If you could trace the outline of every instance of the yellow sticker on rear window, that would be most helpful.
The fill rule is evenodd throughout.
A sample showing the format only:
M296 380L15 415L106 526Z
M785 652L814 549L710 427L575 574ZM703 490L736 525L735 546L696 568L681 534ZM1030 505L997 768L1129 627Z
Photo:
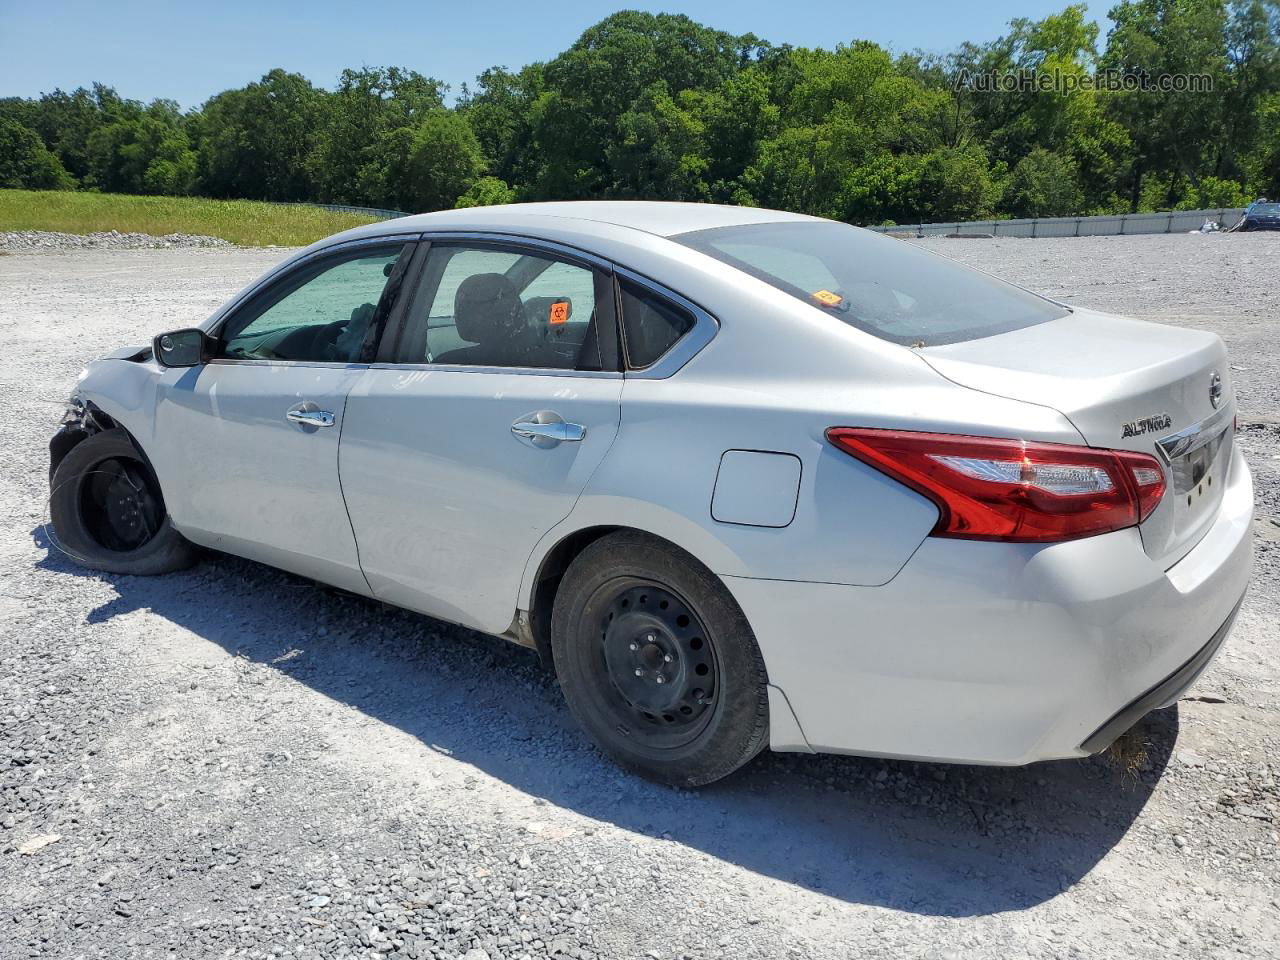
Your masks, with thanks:
M828 290L822 289L811 294L811 296L821 304L828 307L836 307L843 303L844 298L841 296Z
M568 302L564 301L559 301L551 304L549 314L549 325L557 325L566 323L568 319L570 306Z

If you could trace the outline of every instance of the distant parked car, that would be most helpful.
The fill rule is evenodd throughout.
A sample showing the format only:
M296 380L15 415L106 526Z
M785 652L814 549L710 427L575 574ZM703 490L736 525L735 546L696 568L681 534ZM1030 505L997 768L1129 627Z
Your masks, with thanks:
M1267 230L1280 230L1280 202L1272 202L1264 198L1251 203L1244 212L1241 223L1238 229L1242 231Z
M194 543L246 557L537 648L553 666L573 714L597 744L630 769L666 782L696 786L729 774L765 747L998 764L1082 756L1100 750L1150 710L1174 702L1220 649L1245 589L1251 565L1252 483L1233 441L1236 404L1222 341L1212 333L1116 318L1050 301L899 240L821 219L757 209L658 203L566 203L477 208L393 220L337 235L295 255L233 298L197 329L177 330L88 366L52 445L52 519L59 545L90 568L133 575L169 572L192 560Z

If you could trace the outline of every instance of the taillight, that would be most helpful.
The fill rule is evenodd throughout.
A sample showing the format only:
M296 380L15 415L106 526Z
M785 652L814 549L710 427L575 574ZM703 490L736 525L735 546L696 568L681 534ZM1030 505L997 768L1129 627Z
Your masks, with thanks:
M825 433L833 445L931 499L941 512L931 536L1021 542L1053 542L1101 534L1142 523L1159 502L1165 490L1164 473L1155 457L1138 453L1050 443L865 428L833 427Z

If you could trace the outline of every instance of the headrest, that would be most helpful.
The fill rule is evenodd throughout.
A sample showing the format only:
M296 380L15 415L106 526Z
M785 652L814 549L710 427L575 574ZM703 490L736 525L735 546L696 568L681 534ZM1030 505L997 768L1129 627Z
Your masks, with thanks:
M454 318L458 335L464 341L477 344L502 340L511 336L517 326L521 324L521 302L514 284L504 275L497 273L471 275L462 281L455 294Z

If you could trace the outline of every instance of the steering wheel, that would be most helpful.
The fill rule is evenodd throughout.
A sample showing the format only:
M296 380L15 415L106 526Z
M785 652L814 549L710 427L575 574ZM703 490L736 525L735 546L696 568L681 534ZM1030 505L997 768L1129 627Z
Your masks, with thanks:
M309 354L314 357L332 361L339 359L336 345L339 337L344 333L349 322L348 320L341 320L331 322L317 328L311 340Z

